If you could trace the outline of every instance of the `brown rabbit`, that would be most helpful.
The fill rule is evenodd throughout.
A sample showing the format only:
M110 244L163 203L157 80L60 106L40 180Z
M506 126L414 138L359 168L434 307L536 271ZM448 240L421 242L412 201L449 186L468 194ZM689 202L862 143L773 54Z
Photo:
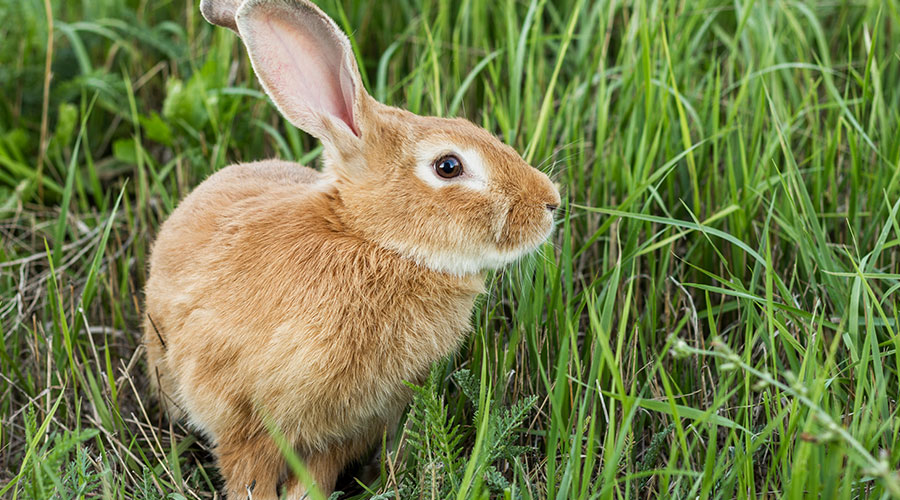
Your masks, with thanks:
M268 94L288 121L320 139L324 146L323 173L280 160L230 166L210 177L185 198L162 227L152 251L146 297L145 341L150 374L172 419L181 416L212 441L229 499L246 498L251 484L254 499L274 499L283 485L290 498L302 498L309 486L293 477L267 428L267 421L287 437L322 491L329 494L342 467L374 447L385 431L394 428L411 395L403 381L420 381L433 362L455 351L469 327L474 300L483 290L484 273L532 251L549 237L560 196L550 180L486 131L465 120L423 117L377 102L364 90L348 39L320 9L306 0L253 0L222 2L204 0L200 8L211 22L236 29L248 49L254 69Z

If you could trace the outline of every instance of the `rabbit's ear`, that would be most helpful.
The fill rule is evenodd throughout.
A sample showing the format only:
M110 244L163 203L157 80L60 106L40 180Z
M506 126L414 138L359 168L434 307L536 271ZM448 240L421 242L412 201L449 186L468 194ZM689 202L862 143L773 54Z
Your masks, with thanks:
M361 135L360 127L363 102L368 96L363 87L350 43L334 22L315 5L305 0L245 0L237 12L238 30L247 48L255 71L264 88L281 112L290 122L326 143L342 149L347 140L356 141Z
M232 30L237 31L235 16L242 0L201 0L200 7L201 13L208 22L212 24L228 28Z

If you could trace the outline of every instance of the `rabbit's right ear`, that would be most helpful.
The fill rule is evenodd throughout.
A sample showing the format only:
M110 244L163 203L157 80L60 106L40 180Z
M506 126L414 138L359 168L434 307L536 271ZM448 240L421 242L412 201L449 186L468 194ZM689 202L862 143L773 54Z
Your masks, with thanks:
M343 151L359 144L365 103L370 98L363 87L350 42L333 21L316 6L307 0L245 0L238 10L236 19L239 32L247 48L255 71L263 87L284 116L292 123L331 146Z
M228 28L237 32L237 28L235 20L236 13L241 4L241 0L201 0L200 9L203 16L209 23Z

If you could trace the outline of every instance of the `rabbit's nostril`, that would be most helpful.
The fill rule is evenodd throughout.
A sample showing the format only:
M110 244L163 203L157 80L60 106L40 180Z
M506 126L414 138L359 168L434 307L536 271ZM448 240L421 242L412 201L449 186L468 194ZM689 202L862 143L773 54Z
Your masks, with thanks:
M557 204L547 204L545 205L548 210L552 212L558 209L559 205Z

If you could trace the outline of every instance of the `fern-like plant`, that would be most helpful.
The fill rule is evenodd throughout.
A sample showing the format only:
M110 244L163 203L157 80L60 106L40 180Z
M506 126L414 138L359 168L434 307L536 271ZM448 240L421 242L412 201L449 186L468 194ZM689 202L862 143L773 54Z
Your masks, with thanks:
M409 450L409 465L415 472L404 477L411 478L400 485L399 493L402 498L456 498L463 486L467 471L474 471L476 488L465 488L465 498L480 498L493 493L515 498L519 496L510 491L510 481L497 469L501 461L513 461L531 448L516 444L524 420L538 399L532 396L505 407L489 406L482 408L480 383L469 369L458 370L452 377L461 392L474 408L471 421L459 422L449 414L440 380L442 370L434 369L422 386L410 386L415 393L404 438ZM487 423L480 440L469 429L476 429L485 417ZM473 447L480 442L478 454Z

